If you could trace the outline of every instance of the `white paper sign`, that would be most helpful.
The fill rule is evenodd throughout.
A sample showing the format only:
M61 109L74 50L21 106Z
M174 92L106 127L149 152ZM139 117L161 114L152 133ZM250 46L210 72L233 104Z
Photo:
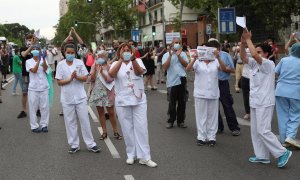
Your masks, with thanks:
M180 38L180 32L172 32L170 33L166 33L166 44L171 44L174 38Z
M215 57L214 52L216 49L217 48L202 46L197 46L198 58L200 60L215 60Z
M246 28L246 17L238 17L237 15L236 20L237 25L241 26L242 28Z
M190 57L193 61L194 58L192 57L195 55L197 55L198 51L197 53L197 49L190 49L189 52Z

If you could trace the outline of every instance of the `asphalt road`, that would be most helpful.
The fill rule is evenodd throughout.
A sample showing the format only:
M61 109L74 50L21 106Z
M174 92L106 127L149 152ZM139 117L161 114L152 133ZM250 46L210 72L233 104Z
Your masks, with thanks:
M49 132L37 134L30 132L29 118L18 119L16 118L21 109L21 96L11 96L11 83L6 86L2 96L3 102L0 106L0 147L0 179L26 180L39 179L60 179L64 180L85 179L118 180L127 179L144 180L189 180L222 179L226 180L281 179L298 180L300 175L299 151L293 151L293 155L285 169L277 169L277 159L273 159L270 165L252 164L247 161L249 157L253 155L253 150L251 142L249 122L238 118L241 124L241 135L237 137L232 137L225 122L225 132L217 136L217 145L213 148L206 146L202 147L196 146L196 129L195 116L192 93L193 83L193 74L188 77L188 86L190 93L190 99L187 104L186 115L186 123L189 128L181 129L175 126L172 130L165 128L167 118L166 114L167 110L166 89L165 85L158 85L158 91L147 91L148 105L149 134L152 160L158 163L158 168L150 168L138 164L126 165L126 157L124 141L114 139L109 122L108 124L110 138L105 141L98 140L101 130L94 107L90 108L90 118L93 134L97 144L102 148L102 153L96 154L87 151L81 137L81 150L75 154L67 154L68 146L63 117L59 116L61 108L59 101L59 88L55 83L55 98L54 105L51 109L50 116ZM233 92L233 80L231 85L235 103L234 107L239 118L244 116L242 94ZM274 134L278 134L276 115L272 124Z

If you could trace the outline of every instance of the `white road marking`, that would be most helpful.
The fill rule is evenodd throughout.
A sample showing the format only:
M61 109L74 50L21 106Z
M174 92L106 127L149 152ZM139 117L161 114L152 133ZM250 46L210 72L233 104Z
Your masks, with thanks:
M120 158L120 155L115 147L111 141L109 137L107 137L104 141L106 144L108 148L111 153L113 158ZM94 112L90 106L88 106L88 109L89 113L91 116L94 122L98 122L98 119ZM98 127L98 129L101 135L103 132L102 127Z
M167 94L167 91L165 90L158 90L158 92L165 94Z
M134 180L134 177L131 175L124 175L125 180Z
M90 106L88 106L88 110L94 122L98 122L98 118L97 117Z
M111 153L113 158L120 158L120 155L115 147L111 141L109 137L108 137L105 139L104 140L108 148ZM101 135L103 132L102 127L98 127L98 129Z
M3 88L7 86L9 84L14 80L14 76L12 76L6 80L9 82L4 85L3 84Z

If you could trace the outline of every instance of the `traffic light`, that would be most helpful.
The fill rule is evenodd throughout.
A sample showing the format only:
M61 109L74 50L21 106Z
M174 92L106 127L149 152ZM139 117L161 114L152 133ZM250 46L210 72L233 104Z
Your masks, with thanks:
M86 0L86 2L90 4L91 3L93 3L93 0Z
M76 28L78 25L78 21L76 20L74 22Z
M152 35L155 36L156 34L156 26L152 26Z

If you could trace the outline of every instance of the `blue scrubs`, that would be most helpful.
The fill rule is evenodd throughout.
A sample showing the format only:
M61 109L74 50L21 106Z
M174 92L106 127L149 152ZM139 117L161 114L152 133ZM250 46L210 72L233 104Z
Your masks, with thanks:
M300 124L300 59L294 56L290 56L282 59L278 64L275 69L275 71L279 76L275 93L276 99L276 109L277 113L279 130L280 140L281 143L284 143L286 138L291 137L289 138L295 139L297 134L298 128Z

